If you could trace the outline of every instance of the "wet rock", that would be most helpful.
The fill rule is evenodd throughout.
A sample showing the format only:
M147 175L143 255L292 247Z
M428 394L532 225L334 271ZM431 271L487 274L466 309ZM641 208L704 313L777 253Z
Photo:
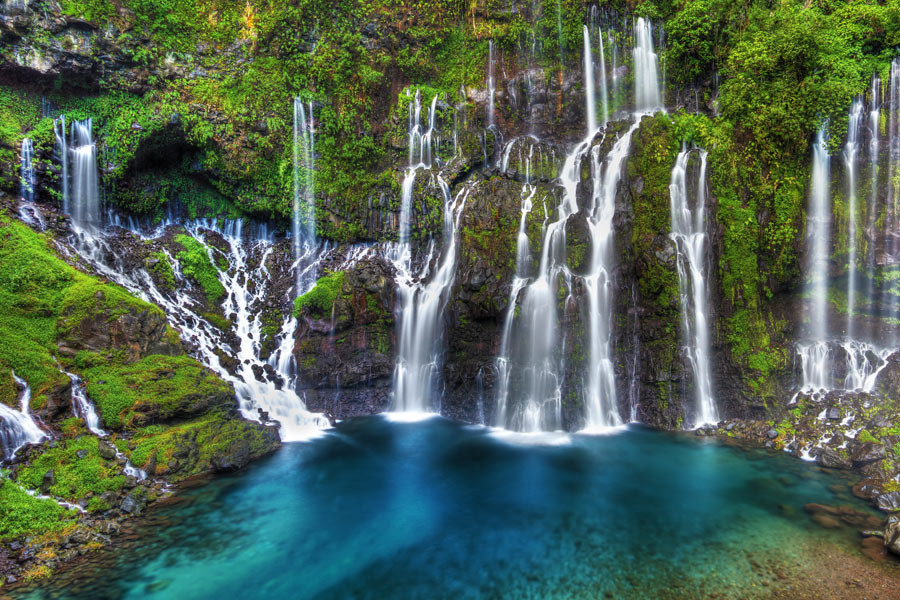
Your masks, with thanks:
M114 460L116 457L116 450L112 446L105 442L100 441L98 446L98 450L101 457L106 460Z
M852 466L850 462L835 451L829 448L823 448L819 453L816 459L818 463L825 467L840 469L848 469Z
M840 409L836 407L832 407L827 410L826 418L830 420L840 420L841 416Z
M136 498L134 494L130 494L121 502L120 508L124 513L133 514L140 512L142 506L142 502Z
M852 486L852 492L856 497L868 500L872 499L883 493L882 480L870 478L858 482Z
M884 445L871 442L866 442L855 447L850 454L850 459L854 467L861 467L884 459L886 455Z
M773 440L777 438L779 434L779 433L776 429L772 428L766 432L766 436L771 440Z
M40 489L43 494L48 494L52 486L56 483L55 473L53 469L47 471L42 478Z
M887 549L895 554L900 555L900 516L890 516L884 530L884 545Z
M86 450L79 450L76 452L76 456L79 460L84 458L88 455L88 451Z
M876 506L880 509L887 512L900 511L900 492L896 491L890 491L892 492L883 493L877 496L875 499Z

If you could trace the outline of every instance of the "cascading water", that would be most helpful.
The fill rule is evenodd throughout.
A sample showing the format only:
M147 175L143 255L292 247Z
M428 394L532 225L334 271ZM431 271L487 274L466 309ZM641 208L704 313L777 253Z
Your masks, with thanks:
M100 197L98 181L97 158L96 146L92 136L92 119L87 119L82 121L73 121L72 126L71 143L69 149L71 157L71 184L69 204L69 214L77 228L93 230L100 226Z
M525 432L558 429L562 426L562 401L565 367L566 341L560 330L557 313L560 305L571 306L574 275L566 264L566 223L580 210L577 191L581 182L582 162L590 156L593 188L591 206L585 208L591 247L589 270L583 277L587 300L587 337L588 353L583 391L585 430L592 431L618 426L623 422L618 410L612 342L613 274L614 263L612 239L616 191L641 115L663 109L656 60L649 23L640 18L636 26L635 69L636 112L634 121L615 143L607 156L603 157L593 141L597 131L593 56L588 27L583 28L585 98L587 137L573 148L562 167L558 181L563 191L554 222L545 222L540 259L536 273L527 279L521 266L528 255L527 238L522 242L524 220L531 206L524 200L517 255L517 272L511 292L511 304L505 320L498 366L497 406L495 423L506 428ZM605 64L600 75L606 81ZM604 108L604 123L608 116L608 108ZM605 63L605 52L601 50L601 61Z
M857 98L852 103L848 119L848 136L843 155L845 167L847 173L848 197L848 259L847 306L847 315L846 336L852 339L855 308L856 304L857 276L857 190L856 180L857 162L859 152L859 138L863 115L863 103L861 98Z
M84 421L89 432L99 437L106 437L107 433L100 427L100 419L93 404L87 396L85 385L81 378L73 373L65 372L71 382L71 395L73 403L73 412Z
M831 389L831 354L827 339L827 292L831 229L830 172L830 158L827 147L824 123L818 132L813 150L813 162L809 209L807 219L807 239L809 270L805 291L809 308L808 341L798 345L803 378L801 391L813 393Z
M312 101L306 106L300 98L296 96L293 107L294 128L293 133L293 205L292 240L295 261L300 265L312 256L315 249L315 183L314 179L315 167L315 137ZM301 279L301 274L310 272L301 268L298 272L297 291L309 287L312 281Z
M528 216L533 208L533 202L537 189L531 182L531 165L534 149L533 143L526 158L519 157L525 166L525 181L522 187L520 220L517 235L516 268L511 287L509 304L504 320L500 352L496 361L498 375L497 406L494 422L499 426L506 426L510 422L509 407L509 388L511 371L510 356L510 335L515 314L518 295L527 282L531 261L529 240L526 230ZM506 171L508 159L503 161L503 170ZM518 417L515 421L524 421ZM511 148L515 142L510 142Z
M494 49L493 40L489 40L488 66L487 73L487 83L489 100L487 110L487 128L494 127L495 97L496 92L495 85L494 72L495 68L494 61Z
M871 175L870 182L870 191L868 199L866 217L866 236L868 240L866 258L866 295L867 301L871 302L874 297L875 268L876 260L875 243L876 204L878 197L880 135L879 127L881 108L881 79L877 73L873 75L871 84L868 129L870 137L869 150ZM870 335L876 332L870 329Z
M71 200L69 190L69 161L68 144L66 134L66 119L64 114L58 118L53 123L57 154L60 162L61 172L61 187L60 192L62 196L62 208L64 213L71 215Z
M429 266L435 248L432 241L422 274L417 275L401 270L402 264L398 266L398 293L400 310L398 340L398 355L394 373L392 410L399 412L435 412L443 353L442 316L455 275L458 247L457 232L460 218L471 187L465 188L452 198L448 185L440 177L436 176L444 197L443 257L435 257L439 262L437 270L427 283Z
M244 239L242 221L226 221L223 228L210 219L188 222L184 227L193 237L204 242L206 231L217 232L226 242L225 256L231 267L227 272L219 271L217 276L228 294L222 308L235 322L234 332L239 345L236 349L231 346L231 339L202 316L206 309L186 294L162 292L145 269L125 270L102 237L84 233L76 247L78 252L99 273L141 298L163 308L170 322L194 348L194 353L201 362L234 386L243 416L251 420L261 420L261 411L280 423L280 434L283 441L297 441L307 439L330 425L324 416L308 412L293 386L294 378L286 369L293 363L280 353L292 351L293 344L281 343L268 362L261 358L261 341L264 337L260 305L271 293L271 279L265 264L273 246L264 234L257 239ZM236 371L232 373L224 366L220 357L221 351L235 358ZM293 337L295 320L288 319L281 333ZM176 279L182 283L184 279L175 259L169 256ZM155 234L161 235L165 228L161 226ZM268 376L274 366L276 372L274 377ZM256 266L251 267L251 256ZM211 256L214 266L218 262Z
M900 163L900 56L892 61L890 72L889 110L890 108L888 136L889 156L887 186L888 191L885 215L885 233L884 251L885 261L896 269L900 260L900 192L895 182L898 176L897 168ZM887 293L888 303L887 311L889 317L896 322L900 317L900 301L897 290L889 289ZM897 328L893 328L892 345L897 346L900 341L897 337Z
M601 103L602 110L601 117L601 125L605 126L609 120L609 104L606 62L604 44L604 36L602 28L598 27L598 35L600 55L600 81Z
M35 177L33 166L33 146L31 138L23 138L21 146L20 177L20 196L23 201L28 203L32 203L34 199Z
M712 390L710 362L709 321L709 307L706 284L708 269L706 222L705 214L707 153L703 150L699 151L700 165L696 183L693 207L691 206L688 182L688 166L692 151L683 148L677 157L671 176L670 191L672 231L670 235L676 247L683 330L685 341L685 350L692 368L697 406L693 425L697 427L719 421Z
M20 410L15 410L0 401L0 460L8 460L15 456L17 450L27 444L39 443L46 436L35 422L30 413L31 390L27 383L13 373L13 377L17 385L23 390L20 400Z
M587 127L589 132L593 132L597 130L595 91L594 74L594 65L590 37L588 26L584 24L583 29L583 57L584 63L583 67L584 79Z
M642 18L637 18L634 28L634 45L633 54L635 89L635 111L639 113L651 113L665 110L661 95L658 60L658 56L654 51L652 31L652 25L649 20Z

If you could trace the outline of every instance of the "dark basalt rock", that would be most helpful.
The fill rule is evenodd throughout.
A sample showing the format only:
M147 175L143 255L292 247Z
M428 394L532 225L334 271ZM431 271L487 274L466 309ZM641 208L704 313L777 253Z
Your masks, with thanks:
M848 469L853 466L850 462L835 451L829 448L823 448L816 457L816 460L824 467L840 469Z
M850 453L849 459L855 467L861 467L884 459L886 455L885 448L882 444L878 444L871 442L867 442L855 447Z

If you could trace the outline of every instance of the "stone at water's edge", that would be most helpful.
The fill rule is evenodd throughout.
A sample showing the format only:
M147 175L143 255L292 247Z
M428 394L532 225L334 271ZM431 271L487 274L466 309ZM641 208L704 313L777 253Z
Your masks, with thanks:
M894 515L889 518L884 531L884 544L890 551L900 556L900 515Z

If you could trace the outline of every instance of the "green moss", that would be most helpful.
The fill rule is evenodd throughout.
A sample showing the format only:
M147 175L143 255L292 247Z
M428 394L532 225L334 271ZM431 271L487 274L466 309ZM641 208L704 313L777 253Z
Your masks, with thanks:
M272 437L259 425L230 417L224 413L215 411L199 418L174 425L154 425L137 430L131 440L130 460L137 466L146 467L155 458L156 474L167 475L170 480L175 481L214 469L217 462L236 452L246 451L249 458L258 457L268 453L274 448Z
M155 279L159 287L165 290L174 290L175 286L175 281L174 272L168 256L165 252L158 252L150 254L147 260L147 267L150 272L155 275Z
M84 320L99 317L109 321L128 313L151 312L162 318L162 311L157 307L132 297L121 288L100 281L76 270L57 257L48 245L46 237L0 214L0 372L12 370L31 385L34 401L46 401L46 393L68 379L60 371L54 357L58 352L57 341L71 334Z
M218 270L210 258L209 250L204 244L190 236L182 234L176 237L176 242L185 249L177 254L177 258L181 264L183 273L197 283L203 290L210 304L215 305L225 294L225 289L218 278Z
M98 355L80 356L78 362L83 371L88 393L96 405L106 427L116 430L158 420L168 420L179 416L194 415L229 401L233 395L232 387L189 356L173 356L151 355L131 364L118 364Z
M52 495L74 502L85 497L89 494L99 495L106 491L119 491L125 483L125 478L115 461L107 461L100 456L98 448L99 439L91 435L84 435L77 438L56 441L56 446L46 448L42 454L17 472L17 481L29 488L36 489L40 488L45 475L49 471L54 471L55 481L49 490Z
M15 483L4 478L0 478L0 541L5 541L29 535L60 531L73 521L76 515L75 511L65 509L52 500L33 497L27 493Z
M294 300L294 316L298 317L306 310L322 315L330 312L335 301L342 292L345 279L345 271L336 271L318 279L314 288Z

